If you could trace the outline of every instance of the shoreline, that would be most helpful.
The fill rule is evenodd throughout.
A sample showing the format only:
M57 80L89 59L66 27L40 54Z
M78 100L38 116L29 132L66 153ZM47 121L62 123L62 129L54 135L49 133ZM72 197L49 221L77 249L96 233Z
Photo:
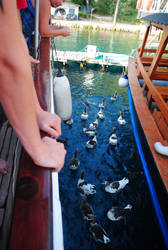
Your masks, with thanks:
M126 24L118 23L114 26L112 23L112 22L103 21L83 20L72 20L70 21L66 20L62 20L52 19L52 23L56 25L72 27L71 28L83 29L94 30L115 31L119 31L135 33L140 33L144 34L146 30L146 26L144 24L140 25Z

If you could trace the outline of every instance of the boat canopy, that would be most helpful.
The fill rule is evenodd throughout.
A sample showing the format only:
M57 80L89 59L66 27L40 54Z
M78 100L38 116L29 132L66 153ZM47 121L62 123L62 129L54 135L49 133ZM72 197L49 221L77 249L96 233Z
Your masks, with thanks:
M156 13L149 15L148 15L141 18L150 22L152 22L158 24L164 25L168 25L168 13Z

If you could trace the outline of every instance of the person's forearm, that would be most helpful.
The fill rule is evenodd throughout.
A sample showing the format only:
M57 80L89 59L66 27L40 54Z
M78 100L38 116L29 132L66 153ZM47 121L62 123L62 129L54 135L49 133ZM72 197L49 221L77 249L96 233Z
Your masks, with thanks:
M25 41L20 31L19 33L16 32L17 35L11 36L13 37L12 44L10 39L6 42L10 43L7 53L2 54L0 65L1 69L0 74L0 100L2 104L10 122L17 134L21 142L25 148L28 153L33 157L41 142L39 131L36 119L35 106L35 100L33 97L34 89L33 82L28 54L28 52ZM4 42L2 37L1 43L6 43ZM23 45L19 47L17 44ZM17 58L22 59L18 61Z
M64 27L59 26L61 27L50 25L49 24L47 29L45 28L46 29L42 28L40 30L40 35L43 37L50 37L61 36L65 36L65 37L70 35L70 31L68 27L66 27L62 26Z

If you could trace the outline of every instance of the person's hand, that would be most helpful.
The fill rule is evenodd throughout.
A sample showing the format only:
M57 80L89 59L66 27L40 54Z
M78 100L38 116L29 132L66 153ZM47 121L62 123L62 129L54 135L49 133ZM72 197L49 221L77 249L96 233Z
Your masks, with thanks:
M64 26L63 26L59 29L61 29L61 35L65 37L66 37L70 35L70 29L68 27Z
M30 55L29 54L30 62L30 63L35 64L39 64L40 62L40 61L34 58Z
M57 172L59 172L63 166L64 164L65 159L66 151L64 148L64 146L62 143L56 142L57 141L53 139L48 137L43 137L42 140L42 145L40 149L38 155L37 153L35 157L33 160L35 164L39 166L48 168L52 168Z
M38 113L37 117L37 121L39 126L39 129L45 132L49 135L55 138L56 140L60 135L61 137L61 120L59 116L55 114L52 114L43 110L42 110Z

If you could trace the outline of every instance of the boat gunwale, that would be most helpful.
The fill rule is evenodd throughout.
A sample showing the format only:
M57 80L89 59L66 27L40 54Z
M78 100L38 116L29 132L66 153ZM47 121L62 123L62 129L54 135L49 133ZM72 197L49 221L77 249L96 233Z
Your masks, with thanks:
M149 147L152 153L155 162L159 172L161 178L167 191L168 191L168 168L166 168L166 165L168 165L168 158L165 156L159 154L155 151L154 144L155 142L160 141L163 145L167 145L165 140L163 139L151 113L149 109L143 94L143 90L139 83L138 79L135 73L137 71L136 66L136 59L134 58L129 58L129 65L128 70L129 84L131 91L131 93L137 113L147 141ZM160 96L158 94L159 98L160 100Z

